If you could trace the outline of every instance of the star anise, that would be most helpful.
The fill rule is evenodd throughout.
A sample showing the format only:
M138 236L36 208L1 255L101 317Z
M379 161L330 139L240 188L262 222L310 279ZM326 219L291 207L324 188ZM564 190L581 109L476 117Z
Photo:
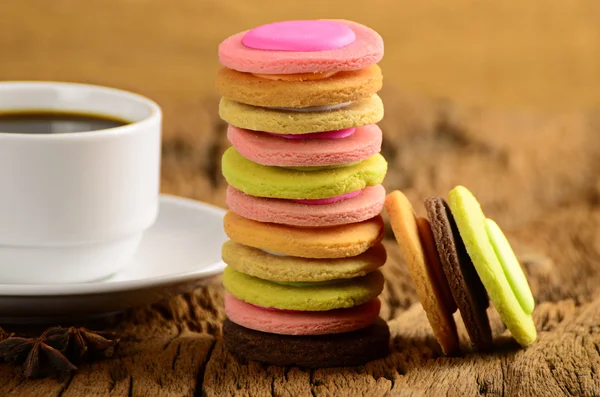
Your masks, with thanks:
M67 330L69 341L65 353L73 363L78 363L87 358L103 357L107 358L113 356L116 348L120 340L115 333L109 332L97 332L91 331L85 328L78 328L72 327Z
M0 343L0 357L5 361L12 364L24 364L24 373L27 378L36 378L51 374L65 375L77 369L62 353L68 345L69 341L69 336L64 328L56 327L47 329L39 338L26 338L10 336Z

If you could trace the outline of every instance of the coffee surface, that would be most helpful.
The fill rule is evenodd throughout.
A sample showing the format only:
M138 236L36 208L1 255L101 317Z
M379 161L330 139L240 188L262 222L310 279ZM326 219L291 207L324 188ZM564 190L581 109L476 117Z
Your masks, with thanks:
M36 111L23 111L21 112L14 112L0 113L0 133L46 134L70 133L81 132L89 132L107 129L122 126L130 123L126 121L114 118L110 116L80 113L67 113Z

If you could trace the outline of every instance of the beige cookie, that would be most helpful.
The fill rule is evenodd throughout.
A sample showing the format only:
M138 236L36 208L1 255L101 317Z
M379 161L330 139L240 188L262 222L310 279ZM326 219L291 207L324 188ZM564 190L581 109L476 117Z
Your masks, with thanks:
M423 245L422 241L430 245L434 244L429 221L423 218L417 219L414 214L413 208L406 196L399 191L394 191L387 196L385 205L395 237L400 247L419 298L438 341L445 355L456 355L459 351L459 342L456 327L450 309L454 307L454 302L444 302L449 294L445 294L439 283L438 279L444 276L438 256L431 251L429 255ZM435 245L429 249L435 251Z
M222 260L237 271L266 280L281 282L316 282L359 277L371 272L384 265L386 258L386 251L382 244L378 244L357 256L348 258L326 259L314 259L273 255L262 250L243 245L230 240L222 246Z
M250 130L286 134L304 134L314 132L332 131L378 123L383 118L384 112L383 103L377 94L355 101L350 104L331 110L303 112L298 111L259 107L244 104L224 98L220 99L219 114L221 118L230 124L237 127Z
M303 75L279 76L283 79L277 79L273 76L259 76L249 73L243 73L231 69L223 68L216 74L216 86L219 93L224 97L230 100L249 105L265 107L283 107L298 108L329 105L350 102L369 97L382 89L383 79L379 66L373 65L361 70L334 73L331 77L307 80Z
M246 219L230 211L224 217L224 229L229 238L238 243L251 247L269 250L281 254L305 258L312 258L316 259L353 257L359 255L381 242L383 235L383 220L380 216L358 223L319 228L302 228L284 225L258 222Z

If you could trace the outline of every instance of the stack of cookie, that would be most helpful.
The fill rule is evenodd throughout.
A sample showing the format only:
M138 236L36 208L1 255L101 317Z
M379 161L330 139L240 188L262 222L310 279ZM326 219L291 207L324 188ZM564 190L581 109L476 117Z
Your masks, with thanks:
M401 249L422 305L443 352L448 355L459 355L461 350L453 313L459 311L474 348L480 351L490 350L493 346L492 333L487 313L489 297L505 325L519 344L525 348L536 340L537 334L531 315L535 306L533 296L523 271L508 241L495 221L485 217L480 205L472 193L463 186L457 186L449 194L449 205L442 197L433 197L424 201L429 218L416 217L412 206L405 195L399 191L390 192L386 200L386 207L394 233Z
M217 75L217 88L223 97L219 109L221 118L229 123L227 135L232 145L223 155L222 172L228 183L227 202L230 210L225 217L225 230L230 239L223 247L223 259L228 265L224 273L226 319L223 330L225 347L237 356L271 364L316 367L355 365L384 356L388 353L389 333L386 323L379 318L380 302L377 297L383 289L384 279L379 269L387 259L382 245L383 223L380 213L385 202L385 190L381 185L388 165L380 154L382 133L376 123L383 118L383 105L376 93L382 88L382 74L377 64L383 55L383 41L376 32L353 21L280 21L229 37L219 46L219 58L223 67Z

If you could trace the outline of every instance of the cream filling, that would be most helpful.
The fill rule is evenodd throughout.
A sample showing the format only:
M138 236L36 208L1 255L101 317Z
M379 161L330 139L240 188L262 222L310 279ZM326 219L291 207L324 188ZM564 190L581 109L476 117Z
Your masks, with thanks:
M265 79L279 81L289 81L293 82L312 81L325 79L333 76L339 72L318 72L316 73L288 74L289 75L281 74L257 74L253 73L254 76Z
M274 107L269 107L268 109L297 112L323 112L328 111L335 110L346 107L352 104L352 102L347 102L345 103L337 104L333 105L317 106L298 108Z
M262 251L269 254L282 257L287 257L288 255L280 253L277 252L264 249L259 249Z

